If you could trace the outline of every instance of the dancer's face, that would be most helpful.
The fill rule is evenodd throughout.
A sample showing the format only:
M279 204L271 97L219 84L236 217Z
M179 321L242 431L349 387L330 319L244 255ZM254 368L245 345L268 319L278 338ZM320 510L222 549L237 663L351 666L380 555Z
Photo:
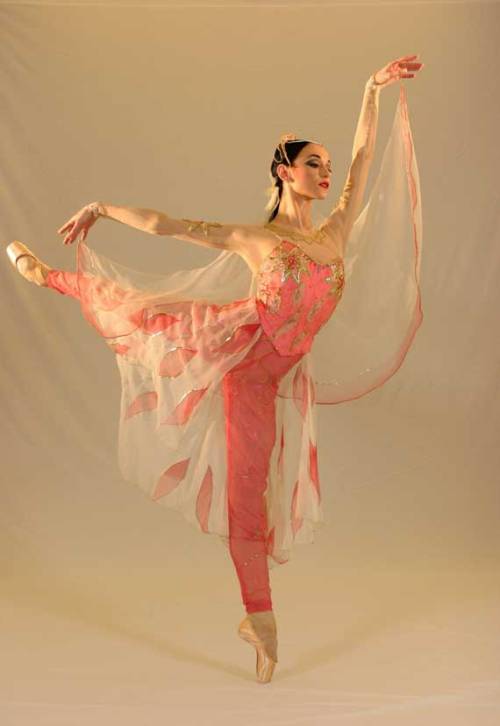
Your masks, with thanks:
M293 162L291 167L280 165L283 170L283 174L293 190L297 193L308 198L317 199L323 199L328 194L332 172L331 160L327 150L322 145L310 143L303 147ZM328 181L328 186L320 186L320 184Z

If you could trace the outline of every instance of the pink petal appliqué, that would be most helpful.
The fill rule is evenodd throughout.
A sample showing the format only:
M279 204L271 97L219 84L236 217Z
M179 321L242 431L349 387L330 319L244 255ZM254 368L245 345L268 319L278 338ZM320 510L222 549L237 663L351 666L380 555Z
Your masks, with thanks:
M208 388L196 390L190 391L176 407L172 413L160 423L165 424L183 425L191 416L195 408L206 392Z
M283 474L283 465L284 443L284 426L282 426L281 432L280 443L280 447L277 464L278 471L280 478Z
M142 327L147 334L156 334L164 331L179 320L176 316L164 313L158 313L144 320Z
M260 327L260 323L250 323L248 324L237 327L235 331L217 348L217 352L231 353L235 353L247 346L249 342L255 333L256 330Z
M313 444L311 440L309 442L309 475L312 482L316 490L319 502L321 501L320 482L319 483L318 467L317 446Z
M117 343L109 343L109 347L112 349L115 354L123 355L126 354L130 347L129 345Z
M156 501L162 497L167 495L177 487L184 478L186 474L190 459L181 460L169 467L159 478L155 489L152 495L152 499Z
M275 537L275 527L273 527L268 534L266 541L266 550L268 555L272 555L273 551L274 551Z
M293 392L295 405L304 420L308 407L308 393L309 395L308 377L303 372L301 367L299 365L293 380Z
M158 396L156 391L151 391L140 394L128 407L123 418L126 419L143 412L155 409L158 404Z
M176 348L165 355L160 364L158 372L160 376L174 378L180 375L184 370L189 361L197 354L197 350L188 348Z
M298 493L299 481L296 481L293 492L291 503L291 522L292 530L295 535L302 525L303 519L297 516L297 503Z
M196 515L203 532L208 533L208 520L211 507L213 490L213 475L211 467L208 466L196 500Z

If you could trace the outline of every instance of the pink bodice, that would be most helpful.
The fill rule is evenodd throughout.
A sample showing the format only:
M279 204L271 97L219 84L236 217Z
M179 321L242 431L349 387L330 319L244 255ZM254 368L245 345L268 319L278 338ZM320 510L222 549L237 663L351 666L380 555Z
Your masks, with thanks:
M282 355L304 354L310 350L315 335L331 316L341 298L344 285L344 268L342 258L338 257L330 264L321 264L313 260L298 246L285 239L265 258L257 273L256 304L262 327L278 352Z

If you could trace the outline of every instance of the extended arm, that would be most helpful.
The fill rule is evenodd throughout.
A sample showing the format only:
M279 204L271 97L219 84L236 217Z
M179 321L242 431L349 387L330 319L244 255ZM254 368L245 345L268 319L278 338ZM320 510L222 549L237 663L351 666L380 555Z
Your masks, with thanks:
M364 194L373 157L377 132L380 86L375 84L373 75L366 83L363 97L361 110L355 133L352 151L352 160L342 192L335 206L323 226L340 242L343 252L353 225L361 209Z
M72 241L82 230L84 239L91 224L100 217L111 219L151 234L160 235L167 235L187 241L214 248L238 251L247 238L252 228L252 225L237 225L187 219L175 219L162 212L146 208L113 205L101 202L93 202L82 209L64 226L60 228L59 233L68 230L66 241Z

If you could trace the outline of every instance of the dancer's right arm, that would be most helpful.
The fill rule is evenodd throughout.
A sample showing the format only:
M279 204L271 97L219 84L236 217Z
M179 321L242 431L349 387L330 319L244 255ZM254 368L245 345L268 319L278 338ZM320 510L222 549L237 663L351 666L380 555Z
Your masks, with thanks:
M249 236L254 228L252 225L244 225L224 224L214 221L196 220L183 218L179 219L171 217L164 213L155 210L105 205L99 202L97 208L101 216L109 217L152 234L172 236L179 239L214 248L237 251Z
M179 239L214 248L239 251L255 233L255 226L248 224L225 224L214 221L196 220L184 218L178 219L170 217L164 213L160 213L153 229L154 234L171 236Z
M99 202L93 202L80 210L64 225L58 230L59 234L68 231L63 243L71 244L81 231L83 241L86 237L90 228L99 217L110 218L148 233L158 235L166 235L210 247L238 251L252 233L254 226L250 225L237 225L188 219L175 219L162 212L150 209L106 204Z

